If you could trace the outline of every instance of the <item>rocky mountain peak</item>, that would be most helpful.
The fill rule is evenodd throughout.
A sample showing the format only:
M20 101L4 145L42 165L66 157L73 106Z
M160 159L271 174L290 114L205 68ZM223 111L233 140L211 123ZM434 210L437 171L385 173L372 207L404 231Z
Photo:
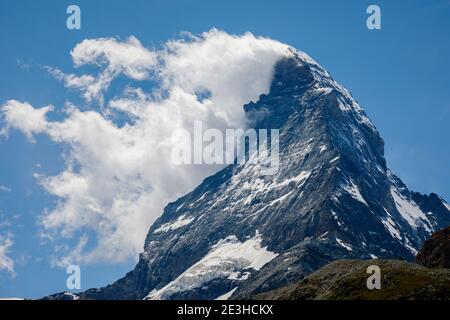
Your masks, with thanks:
M88 290L82 294L81 298L108 299L193 299L240 298L271 290L299 280L331 261L343 258L395 258L414 259L419 247L432 232L450 224L450 212L444 201L435 195L424 196L409 191L400 179L387 169L382 138L363 110L349 92L339 84L321 67L306 54L292 48L290 57L280 60L275 66L270 92L259 99L244 106L251 127L258 129L279 129L279 170L273 175L261 175L261 163L233 164L206 179L192 192L167 205L162 215L149 230L143 252L135 269L113 284L104 288Z

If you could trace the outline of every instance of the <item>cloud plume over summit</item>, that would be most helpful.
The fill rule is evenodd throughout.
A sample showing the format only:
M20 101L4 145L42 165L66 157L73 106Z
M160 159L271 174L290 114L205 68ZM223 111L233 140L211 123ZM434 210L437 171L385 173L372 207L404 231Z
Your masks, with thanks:
M50 120L49 116L58 106L35 107L29 102L11 100L4 103L0 111L5 123L3 132L13 129L20 130L29 140L38 134L46 134L54 143L66 145L69 151L65 158L65 170L54 176L35 176L46 191L57 199L57 204L41 214L40 221L43 231L57 242L76 239L79 244L66 250L55 259L60 264L74 263L121 262L137 257L142 248L147 229L161 213L166 204L191 190L205 178L220 168L209 166L178 166L170 163L171 135L174 130L182 128L192 132L193 120L202 120L206 127L221 129L245 127L244 104L258 99L259 95L268 92L275 63L289 53L288 46L273 40L256 37L249 33L237 36L214 29L198 36L192 35L169 41L157 50L148 49L134 36L123 41L113 38L87 39L76 45L71 52L71 57L76 68L89 65L99 69L97 74L77 73L77 69L67 73L55 67L48 67L49 71L68 88L79 90L86 103L82 107L67 102L64 119ZM132 86L124 85L120 92L109 92L111 85L120 76L124 76L134 81ZM105 101L106 91L116 98ZM125 119L124 123L117 123L117 114ZM203 100L198 97L203 92L210 93ZM156 83L150 91L148 82Z

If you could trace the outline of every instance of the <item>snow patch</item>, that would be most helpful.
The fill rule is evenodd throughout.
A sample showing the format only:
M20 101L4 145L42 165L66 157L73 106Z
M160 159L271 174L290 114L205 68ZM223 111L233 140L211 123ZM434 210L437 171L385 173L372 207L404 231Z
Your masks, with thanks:
M235 288L228 292L216 298L215 300L228 300L233 294L237 289L239 287L235 287Z
M336 238L336 242L343 247L349 251L352 251L353 250L351 246L345 243L345 242L338 238Z
M447 202L443 201L442 202L449 212L450 212L450 206Z
M204 199L208 192L205 192L202 196L189 206L192 207L194 206L203 199Z
M339 227L343 228L344 227L342 223L340 221L336 213L337 212L331 211L331 213L337 223Z
M281 202L290 195L293 191L291 191L286 194L272 201L270 201L272 202L268 205L271 206L278 202Z
M79 299L79 295L78 297L77 295L70 292L64 292L64 295L69 296L73 299L71 300L77 300Z
M318 94L326 94L324 95L331 93L332 89L333 88L325 87L319 87L314 89L314 92Z
M176 208L176 212L178 212L184 205L184 203L183 203Z
M342 111L350 111L352 109L351 106L350 106L342 101L342 99L338 99L338 103L339 107Z
M276 257L278 254L267 250L267 247L261 247L262 238L258 231L255 236L249 239L244 242L240 242L234 234L217 242L205 256L199 261L186 270L174 280L159 290L153 290L145 299L159 300L168 298L175 293L187 291L200 287L204 284L218 278L236 277L238 272L250 269L259 270L267 263Z
M392 236L400 240L402 239L402 238L398 229L395 223L389 215L386 220L382 220L382 221L386 228Z
M193 217L186 217L185 215L181 215L173 222L166 223L162 225L153 232L155 233L166 232L171 230L175 230L191 223L195 218Z
M353 198L366 205L367 206L368 206L367 202L366 202L361 193L358 186L351 180L350 179L350 184L344 187L344 190L348 192Z
M391 187L391 194L394 200L397 209L403 218L407 221L409 225L415 229L422 227L430 234L433 230L431 224L426 215L413 200L409 200L403 197L395 188Z
M415 257L418 253L418 250L412 246L409 240L407 239L406 238L406 243L404 244L407 249L410 250L410 251Z
M336 157L329 162L330 163L332 163L340 159L340 156L338 156Z
M328 231L325 232L321 235L317 238L319 239L321 239L324 238L328 233Z
M275 184L276 187L280 187L285 186L291 183L292 182L303 182L302 184L310 177L311 173L311 171L301 171L300 174L294 177L286 179L284 181Z
M251 273L249 272L242 272L244 273L237 271L239 272L232 272L227 278L230 280L239 280L237 281L247 280Z

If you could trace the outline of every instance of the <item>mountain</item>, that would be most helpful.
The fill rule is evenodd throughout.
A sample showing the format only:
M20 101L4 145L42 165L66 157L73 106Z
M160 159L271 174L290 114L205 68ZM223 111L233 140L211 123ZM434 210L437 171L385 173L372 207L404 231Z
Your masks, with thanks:
M387 300L450 300L450 269L429 269L413 263L395 260L339 260L329 264L295 284L257 295L253 299L286 300ZM374 264L379 266L382 271L381 289L377 290L368 290L366 286L368 275L366 271L369 266Z
M275 67L270 92L244 107L250 126L257 129L280 129L279 146L280 168L274 176L262 175L263 165L259 163L234 164L207 178L192 192L167 205L162 215L151 227L145 241L144 250L135 269L113 284L99 289L90 289L77 297L84 299L188 299L245 298L293 283L332 261L345 258L369 259L373 258L413 260L419 248L432 232L450 225L450 206L435 194L423 195L412 192L387 168L384 156L384 143L375 127L348 91L339 84L321 67L303 52L292 49L290 57L280 60Z
M448 228L435 232L430 239L426 241L416 258L417 263L429 268L450 268L450 226Z

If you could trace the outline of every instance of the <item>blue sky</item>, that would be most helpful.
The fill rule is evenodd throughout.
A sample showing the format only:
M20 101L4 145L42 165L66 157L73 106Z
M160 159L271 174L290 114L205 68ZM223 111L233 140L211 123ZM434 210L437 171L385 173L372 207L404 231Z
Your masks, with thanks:
M0 105L11 99L29 102L36 106L61 105L68 100L81 103L77 93L65 88L41 67L48 65L67 70L73 70L69 52L85 38L117 37L123 40L133 34L145 47L157 47L169 39L176 38L181 31L200 33L215 27L232 34L240 34L249 31L256 35L269 37L293 46L309 54L332 74L334 78L349 89L376 125L385 141L386 155L389 167L413 190L424 193L435 192L450 201L450 144L450 62L450 0L420 1L324 1L205 1L201 0L177 1L173 0L145 1L19 1L1 0L0 7L1 58L0 63ZM0 138L0 186L6 187L0 194L0 222L9 221L0 228L0 234L12 233L14 243L10 249L10 256L15 262L15 275L0 270L0 296L36 297L65 290L66 275L64 269L49 266L54 247L42 243L38 237L39 231L38 220L43 211L55 207L55 200L37 182L33 174L57 175L63 168L65 146L56 144L44 136L37 136L35 143L31 143L19 132L11 131L8 139ZM108 284L131 270L135 262L130 260L119 264L103 263L82 267L82 289ZM366 9L369 4L378 4L382 11L382 30L371 30L366 29ZM82 14L82 29L70 31L66 27L66 9L69 4L79 4ZM56 112L54 118L63 117Z

